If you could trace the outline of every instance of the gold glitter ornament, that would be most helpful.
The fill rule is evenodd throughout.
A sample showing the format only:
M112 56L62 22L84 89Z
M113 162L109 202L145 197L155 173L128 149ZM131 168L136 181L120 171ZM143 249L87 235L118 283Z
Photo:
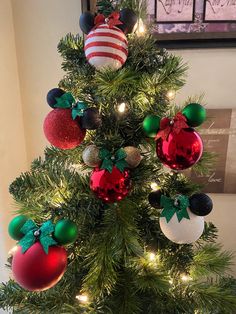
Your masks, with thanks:
M127 156L125 159L128 164L130 168L134 168L138 166L140 163L142 158L140 152L141 151L137 148L132 146L126 146L128 147L124 147L124 151L126 152Z
M82 154L82 158L85 164L90 167L96 167L100 166L101 162L100 158L99 157L99 148L95 145L90 145L86 147Z

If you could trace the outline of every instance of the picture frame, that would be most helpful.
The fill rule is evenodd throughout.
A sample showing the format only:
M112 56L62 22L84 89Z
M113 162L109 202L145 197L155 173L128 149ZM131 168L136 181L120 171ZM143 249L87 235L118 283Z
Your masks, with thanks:
M158 46L170 49L178 49L201 48L219 48L236 47L236 20L234 21L225 19L219 22L215 20L209 22L205 20L207 11L206 10L206 0L195 0L193 4L194 6L194 16L192 21L184 22L177 21L163 23L164 20L158 21L156 13L156 2L160 0L147 0L148 17L151 23L154 22L152 31L158 42ZM219 1L227 1L225 0L216 0ZM169 2L173 0L165 0Z
M208 119L201 125L200 134L203 141L204 149L207 152L214 152L215 156L210 171L206 174L195 173L193 169L183 171L191 178L191 180L194 182L203 186L203 192L208 193L223 193L236 194L236 131L234 127L236 122L236 109L207 109L207 113Z
M204 4L203 21L209 23L236 23L236 2L233 0L223 1L225 0L220 0L216 1L212 0L204 0Z
M195 0L176 1L170 0L156 0L155 3L155 19L159 21L159 23L187 23L192 22L194 21L195 1Z

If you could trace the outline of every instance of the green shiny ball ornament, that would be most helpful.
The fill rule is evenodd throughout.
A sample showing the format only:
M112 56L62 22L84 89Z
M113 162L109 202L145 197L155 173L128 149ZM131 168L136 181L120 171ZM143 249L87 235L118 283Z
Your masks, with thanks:
M54 232L54 237L58 244L64 245L69 244L75 242L78 236L78 228L76 224L70 220L68 219L63 219L59 221L56 224Z
M23 226L28 219L27 217L23 215L19 215L19 216L14 217L9 224L8 228L8 232L11 238L13 238L15 240L19 240L23 238L24 236L24 234L20 231Z
M199 126L205 121L206 117L206 110L204 107L197 103L190 103L192 104L188 104L182 111L182 114L187 118L187 122L190 127L195 127Z
M144 119L143 123L143 127L145 134L149 137L150 137L154 138L156 135L159 129L160 123L161 118L155 115L149 115Z

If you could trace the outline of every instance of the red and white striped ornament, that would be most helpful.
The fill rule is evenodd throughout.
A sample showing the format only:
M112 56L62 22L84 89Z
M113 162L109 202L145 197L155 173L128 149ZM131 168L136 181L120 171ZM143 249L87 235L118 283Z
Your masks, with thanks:
M113 70L116 70L122 67L125 62L127 58L128 52L128 44L127 39L124 33L118 27L114 26L111 27L107 24L102 24L90 31L86 39L84 48L86 57L89 63L93 66L98 70L109 68Z

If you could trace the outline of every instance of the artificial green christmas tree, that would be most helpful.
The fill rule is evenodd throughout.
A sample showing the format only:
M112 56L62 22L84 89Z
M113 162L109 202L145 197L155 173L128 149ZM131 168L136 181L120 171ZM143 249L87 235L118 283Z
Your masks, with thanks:
M109 1L102 1L97 4L100 15L85 14L81 18L81 28L88 33L85 46L83 37L69 34L59 42L58 49L63 58L62 68L66 71L66 75L59 84L59 88L50 91L47 100L52 109L44 123L45 135L54 146L45 149L45 157L33 160L30 171L23 174L10 185L10 192L19 206L18 215L9 226L9 233L14 239L19 241L17 250L9 260L15 279L2 284L0 288L0 308L12 309L14 313L76 313L153 314L202 313L227 314L236 312L236 280L226 274L231 264L231 253L224 251L216 244L217 230L211 223L204 223L204 215L209 214L213 206L209 197L201 192L199 186L191 182L180 170L193 166L195 171L206 172L212 157L203 152L200 135L192 128L200 125L205 118L205 109L194 100L177 107L170 98L170 91L176 91L184 85L186 68L181 59L158 47L158 42L147 32L136 32L129 34L136 19L134 11L139 18L143 13L139 5L125 0L117 5ZM163 167L163 163L170 168Z

